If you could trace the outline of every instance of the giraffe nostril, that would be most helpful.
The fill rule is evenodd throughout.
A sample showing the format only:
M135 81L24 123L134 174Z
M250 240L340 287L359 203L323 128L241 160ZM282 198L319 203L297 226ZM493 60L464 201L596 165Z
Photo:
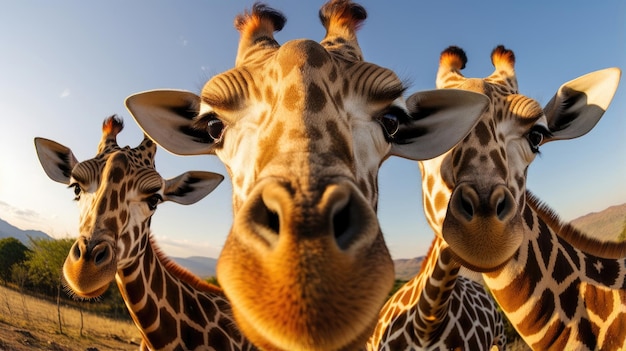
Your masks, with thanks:
M280 219L277 213L267 208L266 207L267 215L267 225L270 230L277 234L280 232Z
M80 246L77 241L77 243L74 244L72 249L71 251L73 259L77 261L80 260L80 259L82 255Z
M491 202L495 210L495 214L499 220L503 222L509 220L514 214L516 207L514 199L510 191L506 187L502 186L497 186L494 190L491 197Z
M468 219L471 219L474 215L474 208L472 204L471 199L466 196L462 195L460 198L461 206L465 214L467 215Z
M497 204L496 209L496 216L502 220L505 216L506 218L507 208L509 207L507 204L506 198L502 198Z
M111 253L110 246L105 244L105 245L95 247L92 253L93 259L94 264L97 266L102 265L108 263Z
M477 214L480 204L479 196L474 188L466 184L458 185L454 191L449 202L449 209L454 216L465 222L471 222Z
M350 202L345 206L333 216L333 227L335 238L340 238L350 227L351 223L351 219Z

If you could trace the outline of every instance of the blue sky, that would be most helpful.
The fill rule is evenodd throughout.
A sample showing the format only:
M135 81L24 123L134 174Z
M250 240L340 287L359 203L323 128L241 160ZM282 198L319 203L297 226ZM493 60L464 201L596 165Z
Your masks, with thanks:
M41 229L57 237L77 236L78 214L71 190L48 179L38 162L32 141L35 136L50 138L72 148L79 161L94 156L103 118L115 113L125 118L126 127L118 139L120 145L136 146L143 137L124 106L124 99L135 92L159 88L174 88L198 92L209 77L233 67L239 35L233 27L234 15L251 6L253 1L204 1L115 1L97 2L75 1L18 1L5 4L0 14L0 204L0 217L23 229ZM483 78L493 71L488 54L500 43L516 51L516 69L521 92L546 104L562 83L594 70L616 66L626 70L626 2L617 0L552 2L544 1L390 1L361 1L370 14L358 37L366 60L391 69L412 83L407 92L434 88L439 53L451 44L465 48L469 61L464 75ZM612 104L596 128L582 138L546 144L528 172L528 187L567 220L626 201L626 87L623 79ZM379 217L393 258L407 258L425 254L433 237L424 219L421 201L421 180L416 162L392 158L384 163L380 173ZM205 199L191 206L162 204L154 217L152 229L167 254L184 257L198 255L217 257L231 225L230 182L226 181ZM299 2L282 0L266 2L287 15L287 25L275 36L280 43L297 38L322 39L325 32L316 16L322 1ZM161 149L157 156L157 169L167 179L194 168L227 174L217 157L175 157Z

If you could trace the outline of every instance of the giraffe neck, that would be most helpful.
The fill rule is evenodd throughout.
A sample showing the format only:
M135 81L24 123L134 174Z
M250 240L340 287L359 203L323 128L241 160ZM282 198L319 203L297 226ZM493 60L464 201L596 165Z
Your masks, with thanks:
M422 180L422 202L426 219L428 223L434 232L436 237L443 238L442 231L443 223L446 217L447 212L448 202L451 196L452 190L446 183L441 181L442 176L440 170L443 169L442 162L448 158L449 152L436 158L423 162L418 162Z
M414 327L427 346L440 335L442 331L440 327L445 326L449 319L448 310L451 295L456 285L460 265L452 259L452 255L444 241L436 236L433 242L433 248L427 257L429 265L419 275L423 281L420 295L416 305L417 313L415 314L413 323Z
M235 325L229 303L220 289L202 281L164 256L150 237L144 252L139 254L129 265L118 270L116 277L117 284L133 320L144 337L144 341L151 349L166 350L189 350L210 346L218 350L243 350L252 349L252 345L245 339Z
M499 349L503 349L506 341L502 316L496 309L495 303L480 283L459 275L460 265L453 259L453 255L445 242L439 236L435 238L419 273L390 298L381 311L378 325L367 345L367 350L400 350L420 348L439 349L487 350L495 346Z
M565 227L553 218L553 214L530 195L523 209L524 226L528 234L514 257L503 267L496 271L484 274L484 279L501 307L525 341L535 349L545 349L552 347L559 349L613 349L626 346L626 329L622 327L626 322L626 258L618 259L603 258L581 251L562 238L558 232Z
M456 279L458 275L459 265L451 260L444 241L436 237L423 262L419 273L409 281L389 299L380 312L379 323L367 346L377 349L383 341L398 340L406 342L405 344L394 344L394 347L406 347L414 343L424 346L428 345L440 333L439 326L445 323L450 293L454 288ZM404 322L412 324L410 328L406 328ZM401 315L406 315L406 318L397 318Z

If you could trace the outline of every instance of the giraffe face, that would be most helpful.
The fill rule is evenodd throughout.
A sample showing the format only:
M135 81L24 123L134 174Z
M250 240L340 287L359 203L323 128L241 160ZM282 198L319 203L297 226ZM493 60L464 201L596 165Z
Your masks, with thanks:
M392 103L404 91L400 82L389 70L364 62L349 65L334 59L320 44L307 40L288 42L275 51L266 63L270 68L245 66L241 69L253 71L249 85L265 76L276 77L276 81L267 82L257 88L264 95L238 103L250 108L252 112L216 107L214 93L226 78L218 75L203 88L198 123L218 117L225 126L221 141L215 144L215 153L227 165L233 181L233 202L236 213L230 235L222 251L218 265L220 281L233 305L238 322L259 345L273 346L287 327L294 340L281 340L283 349L301 348L300 343L322 349L337 349L353 342L351 329L366 330L374 321L371 311L378 309L392 282L393 268L374 210L377 199L377 167L391 147L385 140L385 132L378 120L400 118ZM340 72L352 75L363 74L370 70L369 90L385 92L385 97L357 95L356 89ZM288 293L278 299L276 292L288 291L296 287L299 297ZM371 294L357 302L353 297L369 288ZM279 313L281 325L266 316ZM258 294L259 285L265 293ZM272 341L264 340L267 333ZM322 319L316 313L326 314ZM325 339L333 342L324 344Z
M234 208L240 208L259 184L274 179L283 179L288 187L303 191L305 197L312 197L329 183L342 179L351 180L368 203L376 202L376 170L381 160L389 153L390 145L384 138L398 129L397 119L407 117L405 112L393 103L405 90L398 78L387 69L365 62L348 63L333 58L323 46L310 40L294 40L268 53L260 65L250 64L230 70L211 79L202 89L199 115L194 123L197 128L214 134L213 152L226 163L234 185ZM345 79L352 75L359 75L368 80L366 89L370 90L368 96L362 96L358 90L362 88ZM269 82L265 77L274 77Z
M215 154L224 162L232 179L234 216L233 225L219 259L217 270L221 285L232 304L238 324L247 337L260 347L283 350L300 349L322 350L353 349L363 345L375 325L378 313L393 283L393 265L376 216L378 167L390 154L415 159L433 157L445 151L465 135L487 103L485 96L463 92L432 92L414 95L409 108L401 96L405 87L392 71L362 60L354 30L365 17L364 8L348 1L332 1L319 11L328 34L320 44L309 40L293 40L280 46L272 37L272 32L282 27L281 15L260 5L236 21L241 37L235 68L216 76L207 82L200 95L177 91L153 91L128 97L127 106L143 130L166 149L179 154ZM457 121L458 128L450 128L447 122L462 113L469 118Z
M455 47L448 48L442 53L437 80L437 88L454 88L479 92L488 96L491 101L489 110L485 111L472 131L448 153L436 159L422 162L421 167L430 198L425 205L427 216L432 218L431 223L441 228L443 237L461 261L467 266L479 271L488 271L496 269L504 264L515 254L523 241L528 239L522 214L525 203L527 169L544 143L555 140L574 138L586 133L594 126L608 106L617 86L620 73L618 69L608 69L592 73L564 84L544 109L538 102L518 93L514 69L514 53L499 45L492 53L492 60L496 69L492 75L484 79L466 79L458 72L464 66L466 59L463 51ZM447 211L441 210L447 203Z
M104 134L97 154L94 158L81 162L77 161L70 149L51 140L36 138L35 143L39 158L48 175L54 180L69 185L73 190L80 212L79 237L72 247L63 267L64 278L69 288L80 298L90 298L101 296L113 280L117 271L137 262L148 244L150 220L159 203L170 200L182 203L192 203L202 198L215 188L224 177L206 172L189 172L170 180L163 179L154 168L156 145L147 138L136 148L119 148L114 138L122 128L122 121L112 116L104 122Z

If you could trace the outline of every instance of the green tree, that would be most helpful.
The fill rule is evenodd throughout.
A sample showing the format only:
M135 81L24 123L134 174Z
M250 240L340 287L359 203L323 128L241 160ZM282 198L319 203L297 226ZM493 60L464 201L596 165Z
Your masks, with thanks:
M27 260L25 263L28 269L28 276L30 283L40 291L52 296L56 294L61 282L63 264L74 242L73 239L66 238L57 240L41 239L31 239L31 251L27 253Z
M25 287L26 283L28 280L28 270L26 266L22 264L15 264L12 266L11 273L11 278L12 282L18 285L20 289L21 292L24 287Z
M220 285L218 280L216 276L212 276L204 279L208 283L219 287Z
M626 218L624 221L622 232L619 234L618 241L622 241L626 240Z
M66 238L57 240L39 239L31 239L32 251L28 253L28 259L27 263L29 280L35 285L44 290L45 293L50 294L56 291L58 321L60 334L63 334L61 319L60 303L62 286L62 266L74 242L73 239Z
M12 237L0 239L0 279L6 284L11 278L11 272L13 265L23 263L26 259L26 253L28 252L28 248L17 239Z
M405 280L395 279L394 284L391 290L388 295L388 299L392 297L400 288L404 286L408 281Z

